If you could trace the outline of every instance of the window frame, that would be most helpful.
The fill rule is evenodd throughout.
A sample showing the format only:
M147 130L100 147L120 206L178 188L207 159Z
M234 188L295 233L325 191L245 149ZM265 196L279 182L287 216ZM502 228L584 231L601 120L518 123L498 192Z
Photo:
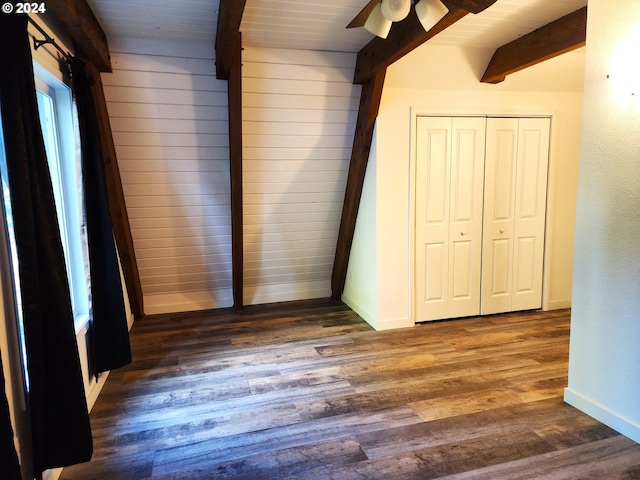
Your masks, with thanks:
M47 155L54 192L67 271L76 334L86 326L90 318L90 293L88 263L88 252L86 240L86 225L84 220L80 142L76 108L70 87L34 61L34 72L36 91L50 98L53 116L52 123L53 144L48 144ZM51 152L51 147L55 148L57 152ZM39 113L42 119L39 101ZM48 135L43 131L44 137Z

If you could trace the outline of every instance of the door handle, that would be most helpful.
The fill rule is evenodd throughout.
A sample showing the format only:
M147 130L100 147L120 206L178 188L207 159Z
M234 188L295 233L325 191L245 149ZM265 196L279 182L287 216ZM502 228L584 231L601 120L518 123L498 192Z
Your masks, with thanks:
M501 229L499 230L501 234L504 233L505 230L503 229Z

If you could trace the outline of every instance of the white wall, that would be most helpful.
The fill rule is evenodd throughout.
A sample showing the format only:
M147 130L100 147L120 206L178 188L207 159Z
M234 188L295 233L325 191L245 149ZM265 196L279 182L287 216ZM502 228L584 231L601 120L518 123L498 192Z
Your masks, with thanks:
M114 73L102 75L144 295L145 313L153 314L231 306L231 251L227 101L227 82L215 79L214 47L209 44L192 44L116 38L110 45ZM330 296L331 273L360 88L351 84L356 54L254 48L246 47L243 52L243 116L244 304L250 304Z
M377 311L376 328L381 329L413 325L411 302L412 244L411 170L414 139L412 123L416 114L508 114L521 115L534 114L551 115L552 119L546 252L547 272L545 279L545 308L562 308L571 306L571 282L577 165L579 145L584 54L578 52L565 55L510 76L503 83L496 85L479 84L479 80L492 53L482 50L464 50L454 47L437 47L426 44L405 57L388 69L377 125L375 206L361 205L365 209L375 208L377 229L376 250L369 262L377 265L378 295L371 303L360 307L367 311ZM355 296L360 287L348 278L346 288ZM363 248L371 250L364 239L359 239L353 247L356 251Z
M355 54L246 47L243 52L243 157L244 245L244 303L251 304L331 296L330 282L359 98L360 87L352 84Z
M636 0L617 0L613 9L611 1L590 0L587 31L587 49L577 207L572 316L569 367L569 385L565 392L566 401L640 443L640 292L640 167L638 153L640 149L640 105L628 95L619 99L612 80L607 79L615 51L623 38L640 25L640 6ZM637 69L637 37L633 47L633 57L625 59L627 64Z
M116 39L110 43L113 73L102 74L107 102L144 297L145 313L150 314L223 307L232 305L231 282L231 252L227 102L227 83L215 79L214 49L211 45L136 39Z
M376 135L374 127L374 136L364 180L357 220L354 233L353 244L349 258L347 274L342 300L375 328L378 328L378 290L377 241L378 237L376 215L377 211L376 194Z

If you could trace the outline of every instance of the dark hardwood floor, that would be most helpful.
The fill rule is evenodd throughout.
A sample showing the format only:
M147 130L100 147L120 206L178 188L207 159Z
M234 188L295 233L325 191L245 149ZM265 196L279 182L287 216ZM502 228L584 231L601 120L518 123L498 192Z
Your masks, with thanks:
M640 446L562 402L566 384L570 311L530 312L430 323L402 330L376 332L348 308L325 300L247 308L239 314L229 310L206 314L180 315L139 320L131 330L134 364L112 373L92 412L95 452L92 462L64 469L63 480L219 479L494 479L640 479Z

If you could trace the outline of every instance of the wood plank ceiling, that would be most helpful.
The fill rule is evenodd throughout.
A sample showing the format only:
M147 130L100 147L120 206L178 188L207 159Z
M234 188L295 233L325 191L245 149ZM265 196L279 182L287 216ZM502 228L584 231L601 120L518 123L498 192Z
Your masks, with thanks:
M344 29L349 20L362 8L364 0L330 0L321 3L317 0L247 0L240 26L243 46L316 51L359 52L373 37L363 29ZM207 43L215 44L217 16L222 4L219 0L167 0L152 3L142 0L87 0L110 39L139 38ZM479 15L463 15L451 26L430 39L430 44L473 48L496 49L586 5L586 0L498 0ZM234 281L234 290L242 291L242 282ZM234 300L241 299L242 293L234 293ZM340 292L334 287L333 297L338 297ZM361 83L365 78L359 81L356 73L356 83Z
M244 45L275 48L291 48L306 50L357 52L373 37L363 29L348 29L344 28L366 2L362 0L299 0L247 0L241 26ZM164 0L160 2L149 2L145 0L87 0L109 37L132 37L214 42L219 0ZM495 49L552 21L586 6L587 0L499 0L481 15L468 16L430 41L432 45L453 45L469 47Z

